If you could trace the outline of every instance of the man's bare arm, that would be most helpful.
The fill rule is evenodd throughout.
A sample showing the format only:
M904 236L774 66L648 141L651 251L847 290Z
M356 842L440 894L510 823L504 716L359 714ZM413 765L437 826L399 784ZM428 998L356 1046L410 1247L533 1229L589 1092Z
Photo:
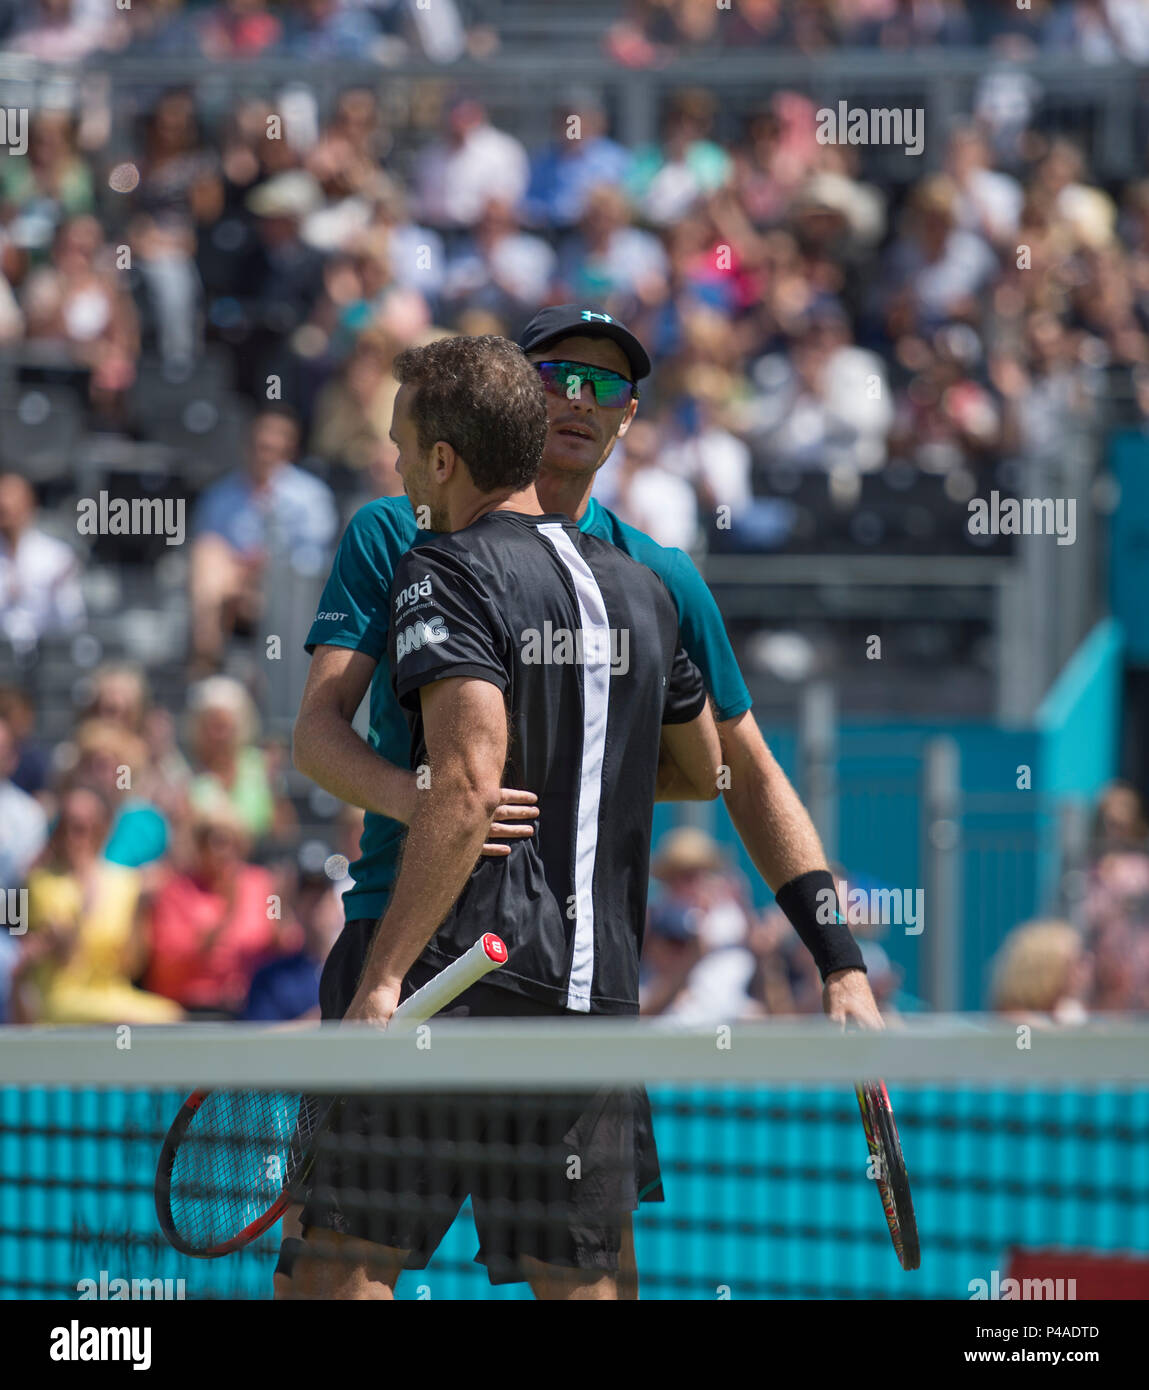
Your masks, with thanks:
M662 726L656 793L656 801L713 800L718 796L719 767L722 760L722 752L717 729L708 703L697 719L684 724L668 724Z
M416 775L381 758L352 727L353 718L370 685L377 663L373 658L347 648L323 645L316 647L308 674L293 735L293 757L296 768L340 800L406 824L415 805Z
M724 792L726 805L739 837L763 878L774 892L804 873L827 868L826 855L817 832L803 804L767 746L751 711L718 724L724 760L729 769L730 787ZM825 1012L836 1021L852 1020L865 1027L880 1028L883 1024L864 972L853 969L834 972L825 981L823 1001Z
M382 759L351 726L378 664L367 655L339 646L319 645L313 655L294 730L293 757L296 768L340 800L409 825L419 795L416 773ZM534 794L505 788L490 829L496 841L485 844L483 853L498 858L510 854L509 840L529 837L533 832L532 820L537 817Z
M423 688L420 692L431 773L429 787L418 791L399 876L387 910L382 919L358 989L345 1018L385 1023L397 1005L402 981L452 907L474 867L500 794L499 782L507 755L507 717L502 693L490 683L471 677L450 677Z
M828 867L820 837L798 795L767 746L753 714L749 711L718 724L724 761L729 770L729 786L724 793L727 810L742 841L760 874L773 892L803 873Z

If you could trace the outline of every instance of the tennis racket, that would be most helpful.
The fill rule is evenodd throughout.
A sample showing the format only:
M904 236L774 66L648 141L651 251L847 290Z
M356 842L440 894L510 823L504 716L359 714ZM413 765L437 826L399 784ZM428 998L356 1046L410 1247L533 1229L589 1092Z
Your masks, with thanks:
M870 1154L877 1162L876 1180L894 1248L902 1268L906 1270L918 1269L920 1262L920 1246L909 1181L893 1112L884 1081L856 1083L855 1088Z
M310 1175L323 1131L342 1099L283 1092L213 1090L196 1090L186 1100L164 1139L155 1179L155 1204L160 1227L169 1243L182 1254L200 1258L215 1258L242 1249L271 1227L298 1198ZM396 1009L386 1030L388 1035L405 1032L428 1020L474 983L507 961L507 949L499 937L489 932Z

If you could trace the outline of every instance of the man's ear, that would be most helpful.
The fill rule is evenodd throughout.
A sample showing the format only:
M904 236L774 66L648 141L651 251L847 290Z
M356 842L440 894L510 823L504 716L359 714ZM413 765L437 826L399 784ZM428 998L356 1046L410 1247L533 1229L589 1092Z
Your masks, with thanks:
M431 458L431 475L438 484L443 485L449 483L454 476L455 472L461 461L453 446L444 441L437 441L433 447Z
M628 431L637 411L638 403L637 399L633 399L629 402L617 432L617 438L624 437Z

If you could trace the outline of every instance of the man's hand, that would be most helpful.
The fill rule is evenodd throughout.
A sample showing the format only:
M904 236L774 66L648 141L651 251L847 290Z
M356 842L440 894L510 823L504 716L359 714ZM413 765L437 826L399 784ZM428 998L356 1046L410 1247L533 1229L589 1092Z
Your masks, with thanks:
M399 1003L401 984L389 984L370 986L361 984L344 1016L344 1022L366 1022L385 1030Z
M500 805L496 808L489 831L490 840L484 843L481 853L487 857L507 857L511 851L511 846L501 841L529 838L535 833L531 822L538 818L537 797L533 792L511 788L500 788Z
M885 1026L869 985L865 972L854 968L831 973L825 981L823 991L823 1006L825 1014L833 1021L845 1026L851 1022L864 1029L883 1030Z

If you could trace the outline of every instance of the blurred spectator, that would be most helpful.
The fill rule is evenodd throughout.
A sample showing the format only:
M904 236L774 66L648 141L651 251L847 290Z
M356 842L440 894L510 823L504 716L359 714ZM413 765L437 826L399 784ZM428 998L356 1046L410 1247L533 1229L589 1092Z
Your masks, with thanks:
M643 954L646 974L641 990L641 1011L645 1014L671 1013L685 1021L698 1022L754 1016L762 1011L748 993L757 963L747 944L753 917L742 885L731 872L717 843L702 831L686 827L666 834L652 863L652 876L661 881L665 891L650 910L651 951Z
M257 240L243 269L241 297L247 322L249 361L241 383L254 398L266 400L271 377L288 376L291 385L287 347L291 335L304 323L323 288L323 256L301 239L301 224L322 205L322 192L312 175L300 170L287 170L259 185L246 198L247 209L257 218Z
M371 328L378 328L396 335L404 347L429 326L429 314L426 302L418 289L403 286L394 272L391 236L382 226L372 226L355 238L350 247L358 284L347 302L341 306L338 317L339 341L349 343L356 334Z
M76 62L104 46L113 20L110 0L98 7L95 15L85 14L79 0L35 0L14 37L8 40L6 45L11 51L49 62Z
M958 226L958 188L946 175L929 176L914 188L901 232L890 250L885 277L887 312L894 306L904 304L909 316L909 326L928 333L953 317L976 323L980 316L978 300L997 268L997 260L983 236Z
M1127 924L1139 930L1149 930L1149 855L1141 849L1113 849L1102 854L1089 871L1082 913L1089 930L1100 931L1113 924Z
M570 228L581 218L589 192L597 186L620 186L625 180L630 164L630 153L606 135L606 117L600 103L590 94L574 93L569 103L556 109L554 116L555 139L534 155L531 161L530 181L524 204L526 221L560 231Z
M697 505L693 489L684 479L666 468L661 461L658 428L649 421L635 419L626 435L623 458L615 475L614 503L620 517L626 522L652 536L659 544L689 550L696 544L698 530Z
M24 159L8 158L0 165L0 200L12 215L7 227L8 235L15 244L41 260L47 255L62 221L93 211L93 182L91 170L76 149L76 120L68 111L49 109L36 113L31 120L27 155Z
M78 784L62 793L59 814L41 864L28 877L28 929L15 981L15 996L23 1020L60 1024L166 1023L180 1020L183 1011L168 1000L135 988L131 982L142 964L142 945L138 929L140 878L134 870L109 862L102 853L111 818L111 808L98 791Z
M1007 247L1016 244L1016 235L1024 199L1022 189L1015 179L991 167L991 154L987 142L975 125L959 126L951 135L947 149L945 171L953 181L956 190L955 219L958 226L979 235L992 245Z
M484 107L477 101L467 98L454 101L447 114L445 136L421 154L417 167L421 215L437 228L456 229L476 224L486 203L496 197L516 207L526 192L529 179L528 154L518 140L491 125Z
M1066 922L1043 920L1023 924L1010 932L994 957L991 989L992 1007L997 1012L1008 1014L1019 1022L1041 1021L1045 1015L1061 1025L1084 1022L1091 985L1091 962L1082 937L1076 928Z
M199 46L205 57L215 59L252 58L273 48L280 39L282 28L278 17L269 11L265 0L222 0L199 17L198 28Z
M298 426L288 413L268 409L252 422L244 465L208 488L201 498L196 515L191 560L193 655L206 668L218 663L228 637L236 631L250 631L261 610L263 580L272 546L281 546L299 562L313 556L323 557L334 538L337 519L333 496L324 482L292 464L298 445Z
M442 302L453 320L469 309L481 309L494 314L508 323L514 336L546 298L555 266L555 254L542 238L522 232L510 202L495 197L488 200L472 233L448 261L442 289Z
M91 678L91 695L83 711L83 720L95 720L117 726L144 740L148 762L148 788L158 807L167 814L182 811L183 796L191 771L175 741L173 720L169 712L154 706L146 673L137 665L125 662L108 662L96 669Z
M208 812L224 804L248 836L263 837L275 828L278 810L271 761L266 751L258 746L258 724L254 703L239 682L219 675L202 681L189 690L189 747L195 774L190 789L191 803L197 811Z
M344 922L341 900L333 890L332 880L324 870L324 859L317 856L316 862L303 862L302 850L292 896L301 933L301 942L298 950L279 956L257 969L252 979L242 1017L250 1021L281 1022L304 1018L319 1019L319 978L329 951L342 930ZM322 851L314 841L303 849Z
M328 130L306 156L305 167L318 185L323 198L316 209L304 218L301 231L302 241L324 253L345 248L370 225L372 214L372 200L380 180L378 167L371 155L358 149L349 138Z
M1107 922L1096 930L1091 938L1094 966L1093 1008L1096 1013L1149 1013L1149 923L1143 915L1139 923L1118 919Z
M178 87L164 92L144 122L143 151L139 164L140 181L133 203L139 210L157 219L177 218L189 223L196 186L216 173L219 162L218 156L206 143L197 118L195 98L190 89Z
M398 495L404 489L395 469L397 451L389 437L394 401L399 387L390 370L400 345L381 328L363 331L338 375L326 384L318 397L309 451L346 468L358 471L378 467L384 476L394 476L394 483L385 495Z
M30 484L16 473L0 473L0 630L17 648L28 649L45 636L72 633L84 623L85 609L79 581L80 566L76 555L68 545L36 527L36 496Z
M1055 452L1071 429L1074 419L1086 416L1098 391L1097 369L1080 361L1073 337L1055 314L1039 309L1026 317L1022 354L999 353L991 364L991 379L1004 400L1003 443L1007 450L1026 453Z
M723 426L723 408L727 403L720 385L700 372L693 391L684 394L680 400L667 433L667 441L660 454L660 465L690 482L695 491L700 509L712 523L718 507L728 508L727 518L735 522L742 518L752 502L750 450L743 441Z
M781 219L792 203L797 192L812 171L820 149L816 141L815 105L808 97L784 91L775 95L767 109L756 112L748 120L744 137L733 151L731 190L744 214L755 228L765 228Z
M1093 828L1093 855L1124 850L1149 851L1149 825L1143 797L1129 782L1115 781L1105 788L1098 801Z
M51 264L31 271L21 290L21 302L25 317L27 339L51 345L91 372L92 403L110 412L134 380L139 347L139 332L136 312L123 277L118 275L100 223L94 216L83 215L62 222L53 241Z
M696 199L716 191L724 185L732 173L732 161L724 149L709 138L717 99L707 90L682 91L675 96L664 118L661 145L637 150L626 188L645 220L657 225L671 225L687 212Z
M18 746L12 729L7 721L0 716L0 890L25 887L28 871L47 840L47 818L39 803L11 780L18 764Z
M0 719L6 724L15 749L16 763L10 774L10 781L21 790L34 797L42 793L48 784L50 772L50 757L47 749L35 736L37 717L36 706L28 692L17 686L0 686Z
M895 416L889 437L890 456L911 460L924 472L944 474L966 468L994 466L1004 439L1008 441L1008 407L1004 415L992 394L979 382L981 340L968 324L950 324L934 333L929 343L909 336L898 345L902 365L916 369L907 386L896 394Z
M667 258L658 238L632 225L626 199L620 191L605 185L589 190L577 231L566 238L561 248L558 275L564 296L575 302L595 302L618 314L620 305L629 306L636 300L648 304L660 303L666 291Z
M410 220L406 195L399 185L384 176L376 186L371 225L386 231L391 272L397 284L418 291L429 305L434 306L441 288L445 265L443 238L436 232Z
M286 55L310 62L329 61L333 59L370 59L378 34L377 28L364 10L350 7L337 0L292 0L286 15L281 51Z
M90 683L90 697L82 712L85 719L99 719L118 726L133 734L139 735L143 733L145 713L149 702L147 677L140 667L126 663L106 663L93 672Z
M1085 183L1085 161L1081 151L1069 141L1060 139L1052 141L1044 157L1038 164L1033 182L1033 189L1049 199L1057 216L1064 220L1071 229L1078 245L1097 247L1105 245L1111 241L1116 221L1116 208L1111 199L1101 190Z
M1149 16L1139 0L1068 0L1068 3L1050 7L1042 32L1042 46L1054 51L1069 51L1093 63L1109 63L1126 59L1142 64L1149 63Z
M59 749L67 778L98 790L115 813L103 852L109 861L137 870L157 863L168 851L171 835L170 821L154 800L148 749L144 739L120 725L100 718L85 719L76 729L70 744Z
M874 471L884 463L887 434L893 414L884 364L875 354L852 344L848 319L835 301L825 301L812 306L810 312L794 325L788 351L766 355L753 368L754 395L740 413L741 424L766 462L788 468L828 470L842 464L858 472Z
M156 894L149 914L147 984L150 989L178 1003L194 1014L234 1017L242 1011L257 967L278 948L280 913L272 873L245 860L247 840L241 821L229 808L218 804L198 811L192 825L192 856L186 871L173 873Z

